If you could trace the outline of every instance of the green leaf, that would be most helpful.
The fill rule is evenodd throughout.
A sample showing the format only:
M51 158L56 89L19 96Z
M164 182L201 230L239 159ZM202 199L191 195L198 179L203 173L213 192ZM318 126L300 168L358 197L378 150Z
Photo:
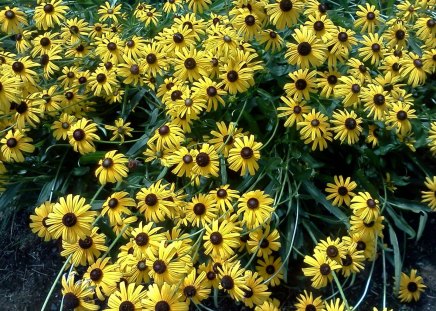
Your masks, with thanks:
M73 175L76 176L82 176L86 174L90 171L90 168L88 166L85 166L81 167L75 167L72 172Z
M386 209L388 213L391 217L395 224L397 228L403 231L412 238L413 238L417 235L413 229L406 221L403 217L395 212L393 208L389 205L388 206L387 204Z
M333 206L325 197L323 193L311 182L307 181L304 181L303 184L304 189L310 194L311 198L318 202L318 203L322 205L341 222L348 226L349 224L347 215L341 211L338 207Z
M79 164L82 165L97 164L99 160L103 159L106 153L105 151L97 151L95 152L86 154L81 156L79 160Z
M393 247L394 253L394 264L395 278L394 291L394 295L396 295L399 291L400 280L402 267L402 263L399 246L397 237L395 232L392 226L389 226L389 230L390 240Z
M45 184L44 185L41 190L41 191L37 200L37 205L41 204L49 199L52 192L53 190L53 193L57 191L61 184L62 184L63 180L62 178L53 178L51 181Z
M427 221L428 219L428 215L426 212L422 212L422 213L420 216L419 225L416 237L416 242L418 242L420 238L421 238L423 233L426 226Z
M132 156L136 155L138 151L139 151L147 144L149 137L147 133L144 133L140 138L126 153L127 156Z
M417 201L413 201L402 199L389 199L389 202L394 206L403 210L411 211L415 213L426 212L431 212L431 209L425 205L417 203L415 202Z

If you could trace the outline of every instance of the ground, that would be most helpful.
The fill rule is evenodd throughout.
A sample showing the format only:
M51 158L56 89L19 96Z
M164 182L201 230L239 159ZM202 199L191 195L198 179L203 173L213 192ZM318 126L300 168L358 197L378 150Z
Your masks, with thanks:
M62 264L59 252L60 248L56 241L45 243L35 236L28 228L28 214L21 217L14 217L12 223L2 234L3 238L0 241L0 249L4 250L0 254L0 310L17 311L27 311L40 310L54 280ZM388 296L388 305L396 311L433 311L436 304L436 250L433 237L436 233L436 214L431 215L422 239L415 246L413 241L409 241L409 248L404 264L405 268L417 268L423 277L428 288L418 303L406 305L401 305L395 297ZM375 277L369 289L368 297L358 310L372 311L371 307L381 301L382 290L381 275L381 269L376 269L374 273ZM282 302L286 300L286 307L282 310L292 310L293 299L297 293L292 287L281 287L273 292ZM60 285L54 292L46 310L58 310L60 299ZM228 299L221 299L219 310L250 310L234 304ZM364 287L360 286L358 291L350 289L345 292L352 302L357 301L362 293ZM358 282L365 282L369 268L359 276ZM203 303L212 310L216 310L211 300Z

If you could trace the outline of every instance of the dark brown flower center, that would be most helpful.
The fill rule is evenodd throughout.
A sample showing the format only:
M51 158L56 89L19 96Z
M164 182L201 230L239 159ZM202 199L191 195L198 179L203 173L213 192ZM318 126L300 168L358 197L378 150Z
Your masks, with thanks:
M140 67L136 64L132 64L134 65L131 65L130 69L130 73L134 75L138 75L140 72Z
M221 198L222 199L227 197L227 191L224 189L219 189L217 192L217 197Z
M303 42L299 44L297 48L298 53L302 56L307 56L311 53L312 49L311 44L307 42Z
M141 260L139 261L138 261L137 265L136 265L139 271L145 271L147 269L146 262L145 260Z
M156 63L157 59L156 55L153 53L151 53L146 56L146 60L148 64L152 64Z
M173 36L173 41L176 43L182 43L184 40L184 36L180 33L175 33Z
M362 251L366 249L366 243L362 241L358 241L357 243L357 247L355 248L359 251Z
M210 159L208 154L204 152L200 152L196 157L196 161L197 165L201 167L205 167L210 163Z
M158 203L158 199L156 195L152 193L148 194L147 194L145 198L145 203L149 206L153 206L157 204Z
M84 47L81 43L80 45L76 47L76 51L79 52L79 53L84 51L85 49L85 45Z
M328 83L332 85L333 85L337 84L338 80L337 76L333 75L329 75L327 78Z
M344 196L348 194L348 189L344 186L340 186L338 189L338 194L342 196Z
M153 264L153 270L158 274L163 274L167 269L167 267L164 261L162 260L156 260Z
M77 141L83 141L81 140L85 139L86 134L85 133L83 129L76 129L73 133L73 138Z
M361 89L361 87L357 84L353 84L351 88L351 91L355 94L359 93Z
M107 70L109 70L113 68L113 63L111 62L106 62L104 65Z
M362 64L361 65L360 64L358 68L359 70L362 74L363 74L367 72L367 71L366 67Z
M66 310L73 310L78 307L80 306L80 301L78 297L73 293L69 292L63 296L63 305Z
M106 82L106 75L102 73L99 73L96 77L97 82L102 83Z
M231 276L226 275L222 277L221 281L221 285L225 290L229 290L233 289L234 285L234 282Z
M254 294L253 290L250 288L246 289L243 289L244 295L245 298L249 298L253 296Z
M248 26L252 26L255 24L255 20L256 21L254 16L252 15L247 15L245 18L245 24Z
M227 77L228 81L233 82L237 81L238 79L238 73L236 71L232 70L227 73Z
M70 212L65 214L62 219L62 223L67 227L73 227L77 222L77 218L75 214Z
M265 238L263 238L260 244L260 247L263 248L263 249L268 247L269 245L269 241Z
M342 265L345 266L350 266L353 262L352 257L348 254L347 253L346 258L343 258L342 261Z
M240 152L241 157L244 159L248 159L252 158L254 154L253 150L249 147L243 147Z
M111 42L110 41L107 45L107 49L110 51L115 51L117 49L117 45L115 43Z
M189 154L188 154L184 156L183 157L182 159L185 164L189 164L193 162L193 157Z
M325 13L327 12L328 8L326 4L319 4L318 6L318 10L319 12L324 14Z
M374 226L375 222L373 221L372 221L368 223L364 222L363 223L365 227L370 228Z
M345 127L349 130L353 130L357 127L357 123L355 119L353 118L347 118L345 121Z
M155 306L155 311L170 311L171 309L169 304L165 301L159 301Z
M323 22L321 21L316 21L313 26L313 27L315 30L316 31L320 31L324 30L325 27Z
M380 106L384 105L385 103L385 96L381 94L376 94L375 96L374 94L373 100L375 105Z
M413 62L414 66L417 68L421 68L423 67L423 63L421 59L415 59Z
M206 210L206 206L202 203L196 203L193 208L193 210L196 215L200 216L204 214L205 214Z
M339 32L338 35L338 40L341 42L346 42L348 39L348 34L345 32Z
M111 198L108 203L108 206L111 208L116 208L118 205L118 200L115 198Z
M6 143L7 147L12 148L16 147L18 145L18 141L15 138L11 137L13 138L9 138Z
M370 199L368 199L367 202L367 206L370 208L375 208L377 205L375 201L376 200Z
M401 121L402 121L406 120L408 116L407 114L408 113L402 110L401 110L397 112L397 119Z
M372 44L371 47L372 51L376 53L380 51L381 49L381 48L380 44L376 43Z
M209 86L206 90L207 94L209 97L213 97L217 95L217 93L218 93L216 88L213 86Z
M91 237L88 236L84 239L79 239L78 245L79 243L80 248L84 249L88 249L93 245L93 241Z
M206 275L207 279L211 281L215 279L216 277L216 273L212 271L208 271Z
M330 274L331 273L331 269L329 265L325 263L320 266L320 273L325 276Z
M366 17L368 18L366 19L371 21L374 20L376 16L374 12L368 12Z
M143 246L147 245L149 241L149 237L146 233L142 232L141 232L137 234L135 238L135 241L138 246Z
M6 15L4 16L8 19L14 19L15 17L15 13L11 10L7 10L4 15Z
M428 19L426 24L428 28L432 28L436 25L436 21L434 19L430 18L431 19Z
M301 106L297 105L295 106L294 106L293 110L294 114L299 114L303 111L302 110Z
M269 34L270 38L274 39L277 38L277 33L273 31L270 31Z
M112 159L110 158L105 158L102 163L102 165L104 168L108 168L112 167L114 163Z
M328 246L326 250L327 256L331 258L336 258L334 257L338 256L339 252L336 246L331 245L329 246Z
M188 286L186 286L183 291L185 296L189 298L194 297L196 294L196 288L194 286L190 285Z
M311 126L314 127L318 127L320 125L320 121L317 119L313 119L311 122Z
M45 5L43 9L45 13L52 13L54 10L54 6L51 4L49 3Z
M410 282L407 284L407 288L409 292L413 293L417 291L418 290L418 286L416 282Z
M93 269L90 273L90 276L91 280L96 281L100 280L102 278L103 274L102 270L98 268Z
M296 89L301 91L305 89L306 89L307 85L307 84L306 80L302 79L298 79L295 83L295 85Z
M312 304L307 304L305 307L305 311L317 311L317 308Z
M23 63L18 61L12 64L12 70L17 73L18 73L22 72L25 68Z
M250 209L257 209L259 206L259 200L256 198L251 198L247 200L247 207Z
M135 307L133 303L129 301L123 301L119 306L118 310L121 311L135 311Z
M271 275L275 273L276 270L274 266L272 265L267 265L265 271L266 269L267 274Z
M400 30L402 29L398 30L395 32L395 36L397 40L403 40L405 37L406 33L402 30Z
M222 243L223 242L223 238L221 234L222 233L217 232L213 232L212 234L211 232L210 238L210 242L214 245L218 245Z
M281 10L285 12L289 12L293 7L293 5L291 1L292 0L282 0L279 5Z

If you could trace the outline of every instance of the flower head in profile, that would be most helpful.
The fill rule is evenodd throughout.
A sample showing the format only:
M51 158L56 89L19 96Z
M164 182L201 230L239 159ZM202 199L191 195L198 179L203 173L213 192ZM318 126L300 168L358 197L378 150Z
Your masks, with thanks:
M73 272L66 277L65 274L62 278L62 299L64 308L70 310L83 310L90 311L99 310L99 306L93 302L94 289L89 282L79 281L75 282L75 278Z

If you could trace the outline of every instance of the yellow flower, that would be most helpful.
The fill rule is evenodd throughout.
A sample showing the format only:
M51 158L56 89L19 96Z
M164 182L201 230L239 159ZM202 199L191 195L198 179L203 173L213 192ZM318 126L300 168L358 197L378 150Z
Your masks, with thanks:
M97 125L90 120L85 119L87 118L82 118L72 125L68 131L68 136L70 145L72 145L75 151L84 154L96 151L95 150L94 140L99 140L98 134L94 134L97 132Z
M33 140L25 135L25 132L18 130L15 131L9 130L5 137L1 139L0 143L2 144L1 148L2 154L6 162L24 162L25 158L24 157L23 152L29 153L33 153L36 147L31 144Z
M126 165L129 160L122 154L116 154L118 150L113 150L106 153L104 159L98 161L99 166L95 172L96 177L98 177L100 183L103 185L109 182L114 183L122 181L128 174L128 169Z
M421 202L428 204L428 205L432 210L436 210L436 176L432 176L434 178L426 177L426 181L424 183L426 187L427 187L429 191L421 191L422 197Z
M229 168L230 169L237 172L237 171L241 170L241 176L244 176L247 172L251 175L254 175L259 168L259 164L257 163L260 158L260 150L262 146L262 143L256 142L254 140L254 135L239 137L234 140L234 147L229 150L229 154L228 158Z
M60 24L65 17L65 15L69 9L69 7L62 4L62 0L48 0L39 4L35 9L35 13L33 17L35 21L37 28L46 30L52 28L56 25Z
M400 283L399 296L401 302L406 302L408 303L412 301L418 301L422 292L423 292L427 286L423 283L422 277L417 275L417 269L411 269L410 276L402 272Z

